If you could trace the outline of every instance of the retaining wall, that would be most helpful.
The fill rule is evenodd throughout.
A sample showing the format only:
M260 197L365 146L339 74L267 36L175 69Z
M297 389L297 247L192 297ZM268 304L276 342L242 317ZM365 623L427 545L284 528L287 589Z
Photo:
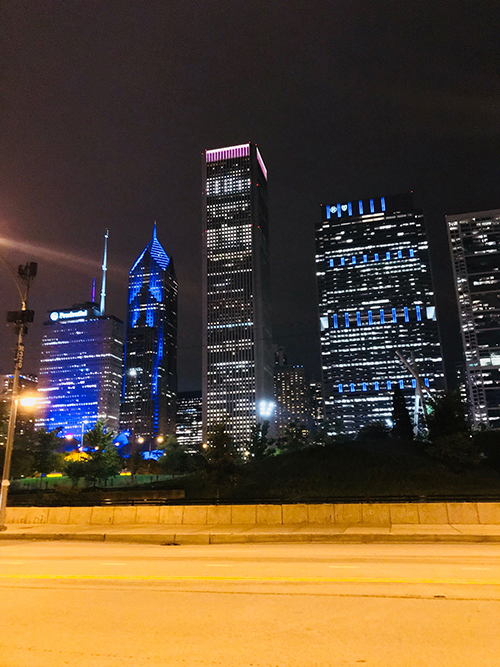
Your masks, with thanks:
M166 525L259 525L321 524L384 526L395 524L487 524L500 525L500 503L398 503L381 504L340 504L230 505L140 506L52 507L7 507L6 524L123 525L161 524Z

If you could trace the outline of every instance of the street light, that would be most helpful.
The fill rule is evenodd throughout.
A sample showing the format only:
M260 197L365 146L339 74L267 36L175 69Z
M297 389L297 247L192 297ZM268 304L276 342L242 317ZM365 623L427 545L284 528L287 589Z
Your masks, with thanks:
M19 264L17 276L11 271L21 298L21 311L8 311L7 316L7 322L15 324L15 331L17 339L12 389L12 394L4 462L0 492L0 530L6 530L5 519L8 490L10 483L10 470L19 396L19 379L20 371L23 365L24 351L23 337L27 332L27 325L33 322L35 312L27 309L27 302L30 286L37 273L37 263L29 262L24 266Z

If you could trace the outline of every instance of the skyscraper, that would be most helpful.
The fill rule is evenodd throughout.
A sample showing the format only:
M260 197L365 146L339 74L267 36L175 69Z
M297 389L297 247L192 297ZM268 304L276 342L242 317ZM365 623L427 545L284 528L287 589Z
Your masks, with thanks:
M346 432L355 432L371 421L390 421L392 416L392 390L398 385L407 397L407 404L420 409L414 393L418 382L395 353L399 351L409 363L414 363L424 386L433 389L443 387L443 370L423 213L414 207L412 194L322 205L322 218L316 229L316 260L326 418L332 423L339 419L343 421Z
M201 391L188 391L186 392L179 392L177 398L177 420L176 435L178 444L184 447L188 451L194 452L199 451L202 444L202 400Z
M310 429L312 425L311 404L309 388L303 366L289 365L286 356L281 347L275 355L274 380L275 416L275 432L278 438L284 436L289 425L293 423L306 429Z
M129 430L133 437L142 437L150 440L158 435L175 434L176 417L177 369L177 307L178 289L173 262L158 241L155 223L152 239L138 257L129 274L128 305L125 353L125 367L120 422L120 428Z
M123 322L115 317L102 315L96 303L88 303L76 304L70 309L52 311L44 325L39 383L39 392L41 396L40 416L36 425L51 430L61 427L61 435L72 436L80 440L85 432L93 427L98 420L104 421L109 428L116 432L118 428L122 374L123 344Z
M203 280L203 422L205 435L215 423L224 422L237 447L241 450L248 444L252 425L257 421L272 419L273 405L273 359L271 333L268 211L267 198L267 170L256 144L247 144L206 151L204 159Z
M450 216L446 217L453 263L465 360L465 377L472 421L476 427L484 424L494 428L500 428L500 209Z

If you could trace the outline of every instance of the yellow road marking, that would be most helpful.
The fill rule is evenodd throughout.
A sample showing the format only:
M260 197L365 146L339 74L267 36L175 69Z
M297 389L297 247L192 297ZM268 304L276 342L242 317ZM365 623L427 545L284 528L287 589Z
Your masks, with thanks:
M392 583L399 584L408 584L479 585L500 586L500 580L464 580L447 578L431 579L418 579L379 577L296 577L290 576L262 577L240 576L215 576L193 575L136 575L48 574L13 574L0 574L0 579L45 580L84 580L97 581L101 580L118 581L184 581L227 582L262 583L335 583L388 584Z

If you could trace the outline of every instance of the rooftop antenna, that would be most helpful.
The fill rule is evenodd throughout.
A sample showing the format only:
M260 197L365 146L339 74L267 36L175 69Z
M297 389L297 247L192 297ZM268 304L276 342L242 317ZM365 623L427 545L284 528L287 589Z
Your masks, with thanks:
M100 311L101 315L104 315L105 306L106 288L106 283L107 261L107 247L109 232L108 228L106 231L105 235L104 252L102 270L103 274L102 275L101 291L100 300Z

